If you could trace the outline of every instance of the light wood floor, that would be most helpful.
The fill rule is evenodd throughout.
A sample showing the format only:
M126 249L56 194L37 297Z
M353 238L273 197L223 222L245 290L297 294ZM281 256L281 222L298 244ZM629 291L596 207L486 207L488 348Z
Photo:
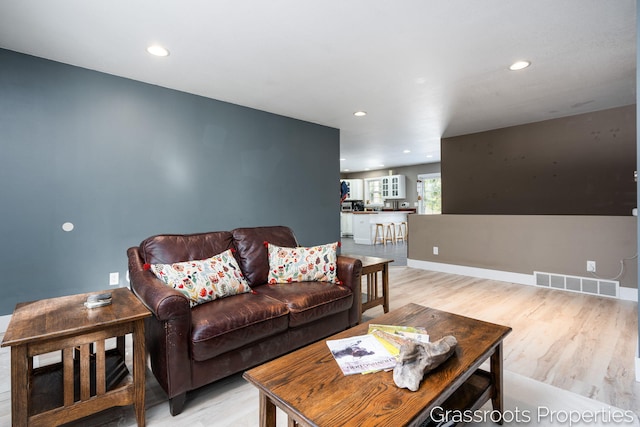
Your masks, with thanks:
M635 353L638 338L637 303L536 287L421 270L404 267L391 267L391 309L413 302L450 312L512 327L513 331L504 341L504 355L505 369L560 388L624 409L630 409L640 415L640 383L635 381ZM377 306L365 314L374 316L383 313Z
M495 281L401 267L391 267L390 278L391 310L412 302L463 315L512 327L513 331L506 339L504 345L505 369L548 384L624 409L629 409L640 415L640 383L635 382L634 362L637 343L637 303ZM189 425L211 425L211 408L207 408L207 399L224 392L225 400L215 404L216 419L238 416L238 403L247 391L239 375L204 388L189 395L185 414L172 420L162 393L154 378L147 378L147 403L152 404L164 403L155 414L148 412L149 425L178 425L189 420ZM4 347L0 352L0 425L9 425L10 398L9 351ZM113 408L88 424L81 422L73 425L135 425L133 411ZM382 314L382 307L375 307L365 313L364 321ZM253 416L245 423L239 421L229 425L255 425ZM257 405L257 397L251 396L248 401Z

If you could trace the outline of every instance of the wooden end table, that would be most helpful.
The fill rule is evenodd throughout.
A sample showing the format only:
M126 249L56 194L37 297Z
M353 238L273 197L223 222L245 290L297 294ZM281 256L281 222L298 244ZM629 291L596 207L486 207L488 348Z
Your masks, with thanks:
M362 320L362 313L369 309L382 304L384 313L389 313L389 264L395 260L375 257L349 254L342 254L342 256L361 260L362 264L362 276L366 276L366 292L362 293L361 300L357 302L360 306L359 324ZM381 273L381 281L378 280L378 273Z
M427 374L416 392L399 388L394 384L392 372L380 372L364 375L344 375L323 340L317 342L245 372L243 377L259 389L260 427L274 427L276 423L276 406L288 414L288 425L324 427L343 426L373 427L378 426L419 426L431 417L434 410L475 410L491 399L494 411L503 412L503 379L502 342L510 332L511 328L413 304L408 305L376 318L375 323L425 327L432 340L436 340L446 335L457 337L458 345L454 354L436 369ZM366 334L368 329L368 322L335 335L327 339L337 339ZM490 360L490 373L479 368L486 360Z
M63 424L115 406L134 405L138 426L145 426L145 371L144 318L152 315L128 288L118 288L101 292L112 292L112 305L90 309L84 306L87 297L98 292L55 298L17 304L2 342L2 347L11 346L11 372L12 426L45 426ZM125 366L123 371L114 374L106 367L113 366L124 366L125 345L124 336L132 333L133 343L133 379ZM33 369L33 356L62 350L62 363ZM116 349L105 350L105 340L116 337ZM112 363L113 359L119 357L122 361ZM42 385L47 390L37 390Z

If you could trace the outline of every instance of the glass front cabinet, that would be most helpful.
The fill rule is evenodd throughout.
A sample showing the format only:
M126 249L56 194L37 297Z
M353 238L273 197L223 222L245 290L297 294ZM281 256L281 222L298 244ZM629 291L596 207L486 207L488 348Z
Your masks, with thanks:
M403 175L389 175L381 178L381 187L382 198L386 200L389 199L406 199L406 177Z

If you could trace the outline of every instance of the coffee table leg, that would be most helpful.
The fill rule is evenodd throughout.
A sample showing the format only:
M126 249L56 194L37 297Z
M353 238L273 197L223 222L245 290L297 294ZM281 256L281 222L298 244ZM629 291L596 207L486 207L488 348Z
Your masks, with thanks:
M503 356L502 341L496 347L494 352L490 359L490 366L493 383L494 391L492 398L492 406L494 411L497 411L502 414L504 410L503 383ZM498 424L502 424L502 416L498 423Z
M272 401L261 391L259 395L260 427L276 427L276 408Z

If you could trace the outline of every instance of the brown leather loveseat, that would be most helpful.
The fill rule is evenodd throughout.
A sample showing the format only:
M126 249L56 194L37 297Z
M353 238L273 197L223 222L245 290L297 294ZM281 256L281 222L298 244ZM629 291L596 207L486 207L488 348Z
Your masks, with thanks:
M355 325L358 321L358 301L360 297L360 277L362 265L359 260L337 256L337 274L342 283L312 282L268 285L269 260L265 241L281 247L295 247L299 245L291 229L281 226L241 228L235 230L184 235L157 235L144 240L139 246L127 249L131 289L153 314L145 323L146 346L152 371L169 398L171 415L178 415L183 409L187 392L233 374L247 369ZM165 264L206 259L231 248L235 250L233 255L253 291L211 301L191 308L188 299L178 291L166 285L148 270L148 264Z

